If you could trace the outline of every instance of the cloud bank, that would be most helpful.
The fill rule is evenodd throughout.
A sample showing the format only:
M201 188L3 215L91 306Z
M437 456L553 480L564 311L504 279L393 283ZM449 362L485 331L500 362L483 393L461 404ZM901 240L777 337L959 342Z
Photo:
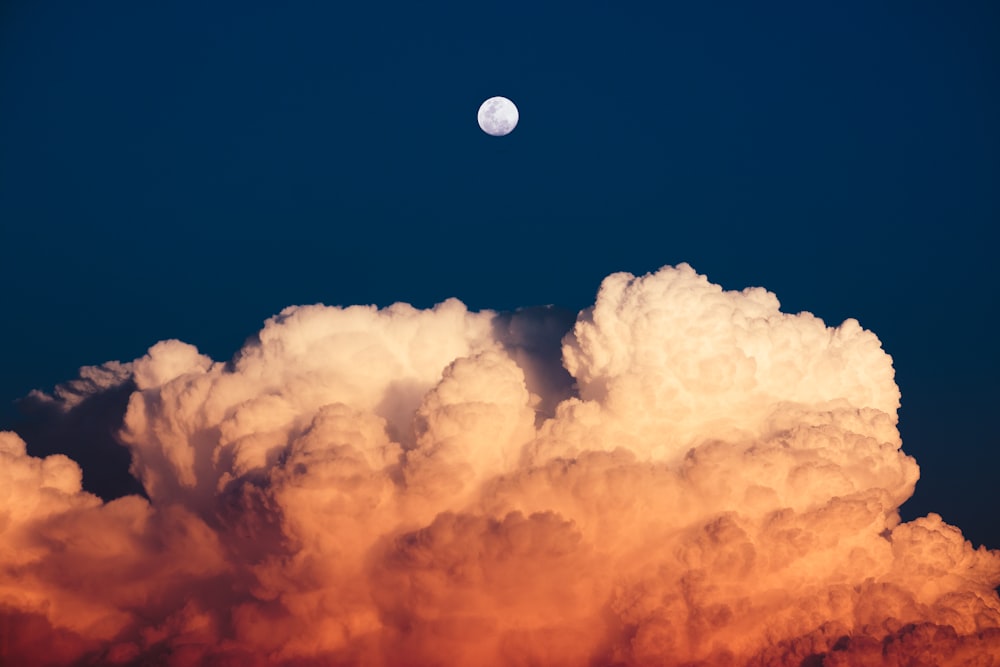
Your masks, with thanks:
M472 312L453 299L431 309L309 306L285 308L228 362L220 364L180 341L160 341L139 360L92 369L51 396L36 394L33 402L70 415L107 391L128 396L115 436L131 455L131 472L146 492L105 502L82 489L80 466L63 454L32 458L18 434L0 432L0 664L31 666L145 666L492 665L613 666L1000 665L1000 552L974 547L935 514L902 524L897 509L915 490L918 465L901 450L892 363L876 336L851 319L832 329L809 313L784 314L775 296L760 288L728 293L684 264L641 277L620 273L605 278L593 307L581 312L569 329L558 311Z

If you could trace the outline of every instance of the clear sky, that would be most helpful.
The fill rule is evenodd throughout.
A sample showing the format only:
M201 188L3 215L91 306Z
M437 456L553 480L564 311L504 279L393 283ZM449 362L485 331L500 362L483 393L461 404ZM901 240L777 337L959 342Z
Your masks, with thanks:
M424 307L454 295L475 309L553 304L573 310L590 305L601 278L614 271L645 272L683 261L731 290L760 285L774 291L788 312L811 311L833 325L851 316L876 333L894 361L902 397L900 428L905 448L923 469L908 516L937 511L975 542L1000 547L996 518L998 373L995 241L1000 208L1000 5L989 0L944 2L427 3L237 2L44 2L7 0L0 13L0 427L16 423L15 399L72 377L81 365L136 358L159 339L180 338L218 359L227 359L264 319L288 305L410 302ZM508 96L520 107L520 125L507 138L488 137L475 126L478 105L493 94Z

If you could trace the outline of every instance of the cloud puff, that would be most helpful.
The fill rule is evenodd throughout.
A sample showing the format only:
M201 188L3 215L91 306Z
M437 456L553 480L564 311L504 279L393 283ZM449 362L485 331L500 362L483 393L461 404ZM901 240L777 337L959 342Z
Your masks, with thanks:
M833 329L808 313L782 314L776 296L760 288L728 293L682 264L640 277L618 273L604 280L594 305L571 322L554 309L472 313L454 299L432 309L306 306L284 309L228 363L215 362L179 340L158 343L133 363L109 365L39 401L70 414L93 396L124 391L128 408L114 412L117 435L146 494L105 502L81 489L81 469L63 454L33 459L17 435L0 433L0 655L9 664L38 665L796 665L991 665L1000 653L1000 552L974 548L936 515L901 524L897 509L913 492L919 468L902 450L895 419L899 401L891 362L875 336L850 320Z

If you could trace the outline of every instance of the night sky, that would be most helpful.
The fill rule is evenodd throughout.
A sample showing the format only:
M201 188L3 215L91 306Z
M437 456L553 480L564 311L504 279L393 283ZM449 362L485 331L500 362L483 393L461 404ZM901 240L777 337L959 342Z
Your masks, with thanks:
M267 2L82 3L6 0L0 7L0 429L22 425L15 400L74 377L79 366L137 358L158 340L178 337L217 359L228 359L267 317L292 304L410 303L426 307L454 295L474 309L554 304L574 311L590 305L602 277L619 270L639 274L684 261L728 289L762 286L778 295L786 312L811 311L833 326L851 316L876 333L893 359L903 400L899 423L905 449L922 467L915 497L903 507L904 519L936 511L974 542L998 548L996 406L1000 402L995 249L1000 209L1000 5L994 2L387 3ZM520 125L506 138L487 137L475 124L478 105L493 94L510 97L520 108Z

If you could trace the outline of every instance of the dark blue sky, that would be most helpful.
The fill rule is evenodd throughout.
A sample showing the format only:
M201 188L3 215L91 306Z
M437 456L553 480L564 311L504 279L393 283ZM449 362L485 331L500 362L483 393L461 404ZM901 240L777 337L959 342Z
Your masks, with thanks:
M896 362L904 449L918 459L923 475L906 515L937 511L974 541L1000 548L996 489L1000 446L994 416L1000 400L995 248L1000 207L1000 3L944 2L429 3L233 2L47 2L7 0L0 11L0 426L15 422L14 399L71 377L80 365L139 356L157 339L181 337L217 358L228 358L265 318L290 303L410 303L425 306L455 295L475 309L554 303L574 310L590 304L601 277L619 269L639 273L684 260L729 289L761 284L778 295L787 311L811 310L832 325L850 316L876 332ZM481 100L505 94L519 105L522 121L510 136L496 140L479 131L474 117Z

